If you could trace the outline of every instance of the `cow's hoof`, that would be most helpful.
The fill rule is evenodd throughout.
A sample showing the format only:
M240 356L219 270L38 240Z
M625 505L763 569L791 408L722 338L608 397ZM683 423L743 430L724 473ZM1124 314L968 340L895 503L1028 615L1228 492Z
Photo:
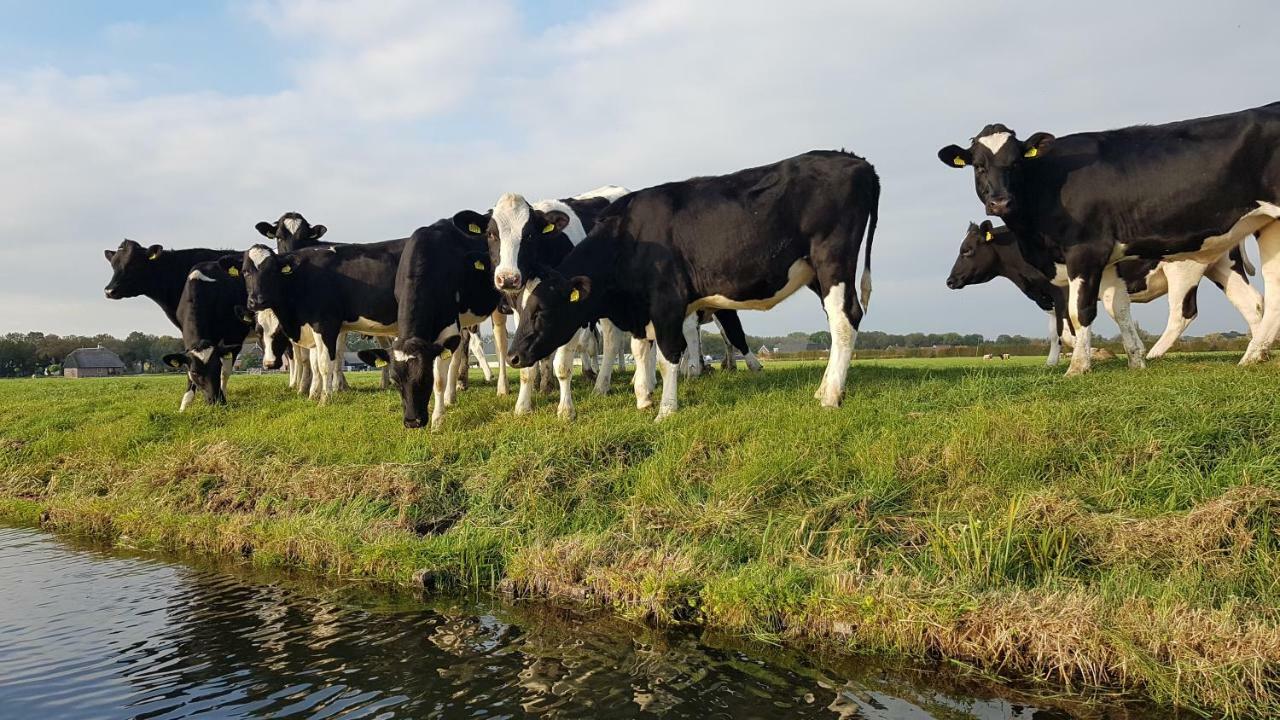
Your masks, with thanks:
M821 407L833 409L839 409L841 406L841 398L837 396L834 398L821 398Z
M609 386L596 386L593 391L595 395L603 396L607 396L609 393Z
M1239 363L1240 366L1247 366L1259 364L1268 360L1268 353L1264 352L1247 352L1241 359Z
M517 405L514 409L514 414L518 416L522 415L526 415L532 413L532 406L523 406Z
M430 428L432 432L439 431L443 426L443 417L438 418L433 418L430 424Z
M661 407L658 412L655 418L655 422L661 422L666 419L673 416L676 412L676 408L665 407Z
M1131 369L1138 369L1136 370L1146 369L1146 361L1139 355L1135 354L1130 356L1128 362L1128 367Z
M1090 371L1090 368L1086 366L1071 365L1065 374L1065 377L1075 377L1080 376Z
M636 407L639 410L646 410L652 408L653 404L652 400L637 400Z
M566 421L572 421L576 419L576 409L572 406L567 407L560 407L557 412L559 418Z

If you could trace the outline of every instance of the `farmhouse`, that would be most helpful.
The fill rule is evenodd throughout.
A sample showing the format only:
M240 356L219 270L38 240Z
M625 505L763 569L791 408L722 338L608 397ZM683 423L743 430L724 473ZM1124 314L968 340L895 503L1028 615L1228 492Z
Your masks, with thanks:
M118 355L110 350L99 346L95 348L84 348L76 349L66 356L63 363L63 373L66 378L103 377L121 375L125 372L125 365Z

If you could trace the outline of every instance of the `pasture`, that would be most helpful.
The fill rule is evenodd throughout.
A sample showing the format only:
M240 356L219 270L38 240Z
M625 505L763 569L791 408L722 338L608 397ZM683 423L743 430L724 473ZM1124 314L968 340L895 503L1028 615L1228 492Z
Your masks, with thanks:
M1159 701L1235 716L1280 713L1280 371L1274 363L1238 369L1236 353L1174 356L1132 373L1117 359L1069 381L1037 358L854 361L843 408L825 411L813 400L822 362L771 362L763 374L721 372L680 384L681 411L659 425L633 405L628 373L614 379L613 395L600 399L575 376L576 423L557 420L552 396L538 396L533 416L513 417L514 395L502 398L477 380L451 409L441 432L403 430L397 393L378 391L374 373L351 373L352 390L322 407L293 395L282 376L234 376L226 406L176 411L186 377L0 381L0 518L109 538L122 545L241 555L254 564L295 566L346 577L598 603L651 623L695 622L772 641L945 658L1008 678L1133 691Z

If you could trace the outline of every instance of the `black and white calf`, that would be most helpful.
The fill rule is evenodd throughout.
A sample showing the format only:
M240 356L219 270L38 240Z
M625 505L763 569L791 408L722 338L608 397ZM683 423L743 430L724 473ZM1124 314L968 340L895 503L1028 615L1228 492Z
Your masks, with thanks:
M188 273L176 312L182 333L184 352L167 355L162 360L173 368L185 367L188 375L188 387L179 410L185 410L199 390L208 404L226 404L226 382L246 338L254 328L254 318L244 308L246 294L245 283L237 268L241 256L233 253L218 260L198 263Z
M987 282L997 276L1005 277L1050 315L1050 351L1047 365L1057 365L1061 339L1074 345L1074 335L1066 316L1065 268L1050 259L1037 244L1024 242L1009 229L984 221L980 225L971 223L947 281L947 287L954 289ZM1249 283L1248 276L1252 271L1242 246L1238 246L1208 266L1196 260L1169 261L1135 260L1120 261L1107 271L1118 276L1132 302L1145 303L1167 295L1169 303L1169 320L1162 336L1147 354L1147 360L1161 357L1177 340L1197 314L1197 285L1205 275L1226 294L1228 299L1240 312L1253 333L1261 320L1262 297ZM1102 300L1107 313L1116 319L1115 293L1103 291Z
M521 293L528 283L538 280L562 261L593 227L596 218L609 204L630 191L617 186L604 186L572 198L541 201L531 204L521 195L508 192L499 198L488 215L467 217L467 227L481 228L486 239L490 260L494 266L493 285L506 295L516 315L518 327L522 320ZM584 371L591 371L596 351L590 329L584 323L555 354L553 364L560 391L558 415L571 419L575 414L570 387L570 378L575 355L582 354ZM600 323L605 361L596 376L595 392L606 395L610 386L614 359L620 351L620 335L607 319ZM520 388L515 407L516 415L532 412L532 372L526 367L520 371ZM495 324L495 338L500 356L507 351L506 329ZM505 383L505 374L500 373L499 383Z
M974 166L975 189L988 214L1001 217L1018 235L1062 255L1068 283L1068 311L1079 336L1067 374L1083 373L1090 368L1091 328L1107 266L1124 259L1194 260L1210 266L1253 233L1259 237L1265 293L1263 318L1240 364L1263 361L1280 331L1280 169L1280 102L1246 111L1167 124L1069 135L1059 138L1040 131L1023 140L1004 124L987 125L965 149L954 145L939 150L939 159L950 167ZM1134 329L1121 327L1131 364L1141 362L1141 342Z
M701 309L769 309L806 285L818 293L827 314L833 345L818 396L824 406L839 406L858 328L870 294L870 254L875 228L880 187L874 168L862 158L840 151L814 151L772 164L721 176L696 178L640 190L617 200L600 216L585 240L546 278L528 284L523 292L526 320L518 330L511 354L512 365L524 366L554 351L588 320L604 316L637 337L656 339L664 387L657 418L664 418L677 410L677 365L686 348L684 320ZM860 299L855 289L856 265L865 235L867 245ZM638 387L637 405L646 408L652 400ZM637 353L637 375L646 372Z
M378 243L331 245L307 248L289 253L278 254L265 245L255 245L245 253L242 265L248 296L248 309L256 314L266 339L283 332L293 343L307 348L314 355L311 397L324 402L337 390L345 333L353 331L375 336L395 337L397 308L394 290L397 269L406 239ZM271 365L275 359L264 357L264 365Z
M501 297L493 285L481 228L472 229L475 212L464 211L451 220L441 220L430 226L417 229L407 241L394 279L394 295L398 305L396 326L398 335L391 350L367 350L359 352L361 359L380 368L389 362L402 396L405 428L422 428L427 415L429 394L434 396L430 422L433 428L439 427L443 420L448 395L456 388L457 373L464 365L465 352L460 352L461 328L473 326L495 313Z

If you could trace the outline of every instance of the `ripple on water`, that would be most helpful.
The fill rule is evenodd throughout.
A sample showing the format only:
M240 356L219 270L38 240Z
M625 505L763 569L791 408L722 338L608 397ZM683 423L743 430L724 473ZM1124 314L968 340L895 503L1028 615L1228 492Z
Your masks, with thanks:
M311 718L499 718L537 716L552 718L865 718L877 720L956 718L1055 720L1069 714L993 698L921 686L921 674L853 665L837 670L812 666L791 655L762 657L754 651L555 610L458 608L385 600L379 604L329 597L279 580L72 547L37 531L0 528L0 715L51 720L66 718L306 717Z

